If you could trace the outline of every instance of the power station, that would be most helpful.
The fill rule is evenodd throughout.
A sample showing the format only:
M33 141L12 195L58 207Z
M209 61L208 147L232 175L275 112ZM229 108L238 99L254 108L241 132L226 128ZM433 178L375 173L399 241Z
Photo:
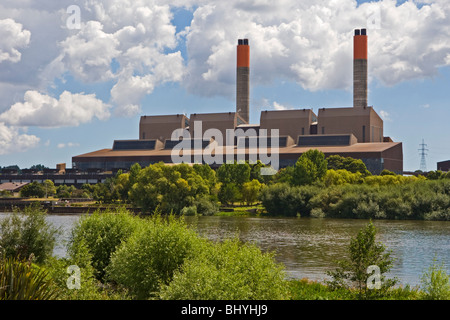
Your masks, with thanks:
M72 167L80 171L87 170L115 171L119 169L128 170L135 162L144 167L157 162L173 163L171 155L174 149L180 143L180 139L172 139L172 133L176 130L181 130L190 136L182 138L192 146L191 158L185 162L196 163L196 153L200 152L212 144L216 144L214 156L223 157L223 164L229 158L237 159L238 154L243 152L248 160L258 156L258 149L249 145L246 139L268 134L274 130L278 130L278 154L280 167L293 165L302 153L310 149L318 149L327 156L338 155L362 160L373 174L379 174L384 168L399 174L403 174L403 159L402 144L384 136L382 119L368 103L368 38L366 29L356 29L353 40L353 106L342 108L320 108L317 115L310 109L278 110L267 110L261 112L259 124L249 124L250 104L250 47L248 39L239 39L237 44L236 73L236 111L219 113L193 113L188 116L183 114L167 115L145 115L140 118L139 129L139 140L115 140L112 149L104 149L72 157ZM214 129L225 138L230 130L242 129L247 135L243 145L235 138L232 147L216 143L224 141L214 136L208 136L210 129Z

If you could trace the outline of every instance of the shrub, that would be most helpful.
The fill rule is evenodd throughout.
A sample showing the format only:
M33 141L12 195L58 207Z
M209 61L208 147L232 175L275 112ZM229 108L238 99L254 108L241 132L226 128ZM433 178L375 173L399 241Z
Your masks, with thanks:
M138 299L145 299L150 298L156 295L160 285L169 283L174 273L194 251L194 247L199 240L195 232L187 228L183 220L170 216L166 219L159 215L155 215L145 221L142 228L136 232L114 252L111 258L111 262L107 269L107 278L129 290L130 293Z
M97 278L103 280L105 269L110 263L111 256L116 249L122 242L127 240L130 235L139 227L139 219L134 217L127 211L119 208L117 212L111 211L102 212L98 211L89 216L83 216L73 228L69 246L69 250L75 252L80 245L86 245L92 257L92 266L94 267Z
M388 290L396 284L397 279L387 279L383 274L389 272L393 264L393 260L390 256L392 251L385 252L385 246L381 243L375 241L376 229L370 220L368 225L359 231L356 237L352 238L348 247L348 259L337 261L338 267L335 271L330 271L326 273L333 278L331 281L327 281L331 288L336 289L343 289L355 288L357 291L357 297L364 299L372 297L382 297L387 294ZM379 268L380 276L380 288L368 288L368 282L370 275L367 270L371 266L375 266Z
M423 298L427 300L450 300L450 277L446 272L444 264L442 262L439 266L435 257L432 263L428 269L428 270L423 273L421 280L422 289L423 293Z
M295 187L285 183L278 183L262 189L259 198L266 209L269 215L275 216L279 215L286 216L296 216L299 214L303 216L309 216L311 208L309 202L318 191L318 188L311 186L305 186Z
M194 200L194 205L196 208L196 212L199 214L206 216L214 215L215 213L219 212L219 206L212 196L203 195L198 197Z
M197 214L197 207L195 206L187 206L189 207L185 207L181 210L180 214L186 216L196 216Z
M0 300L48 300L57 298L59 293L57 288L52 279L48 276L48 272L44 269L37 266L26 260L18 260L12 257L0 260Z
M16 257L22 259L27 259L33 254L36 263L43 263L46 259L52 255L57 235L60 232L45 220L46 212L37 204L23 208L23 213L16 210L9 216L1 221L0 226L1 233L0 236L0 256L9 257Z
M195 256L187 259L185 263L179 270L175 271L172 281L162 286L159 297L163 299L174 300L272 300L286 299L288 295L288 288L282 266L275 263L271 253L262 253L259 248L251 244L241 244L236 238L219 243L205 243Z
M73 248L76 251L70 250L68 258L59 258L52 257L45 266L49 272L49 276L54 280L55 284L59 289L59 298L63 300L121 300L128 299L125 291L121 291L113 290L110 285L101 283L96 277L95 269L92 266L92 256L83 240L78 246ZM75 266L79 268L80 284L79 288L69 288L68 281L72 283L69 277L75 275L72 273L68 273L68 266Z

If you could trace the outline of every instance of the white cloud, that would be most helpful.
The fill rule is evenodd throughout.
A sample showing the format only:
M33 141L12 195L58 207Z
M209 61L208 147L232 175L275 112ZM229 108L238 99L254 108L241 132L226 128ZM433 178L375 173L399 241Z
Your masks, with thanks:
M117 49L119 42L114 36L103 31L103 25L97 21L89 21L82 25L80 32L75 35L68 38L61 42L62 51L61 58L58 58L71 73L78 78L84 81L90 82L107 81L113 77L110 66L113 58L117 57L119 53Z
M31 32L27 30L24 30L22 24L16 22L12 19L5 19L0 21L0 63L4 61L9 61L15 63L20 62L22 54L18 49L25 48L30 42Z
M36 2L4 0L0 5L0 22L4 25L0 30L0 60L16 63L0 63L0 93L5 93L1 102L0 111L11 108L28 91L44 94L57 78L63 79L68 73L83 84L95 82L111 87L111 100L107 102L116 108L114 114L131 116L141 111L142 99L153 92L155 88L167 82L179 82L192 93L207 96L221 95L234 99L235 83L236 44L238 38L249 38L251 49L251 85L270 84L279 79L296 82L307 90L352 89L352 41L353 29L368 25L373 12L377 13L379 29L369 29L369 76L385 85L392 85L412 79L434 77L440 66L450 66L450 2L446 0L407 1L400 5L394 0L385 0L358 5L354 0L297 1L293 0L268 1L258 0L241 1L171 0L91 0L77 1L69 0ZM173 22L173 13L179 6L193 10L193 20L185 30L178 33ZM81 30L70 30L66 28L67 7L74 4L81 6ZM184 61L176 45L185 40L188 60ZM67 126L64 118L60 125L53 120L50 126ZM113 61L117 68L110 68Z
M81 124L89 122L93 119L106 120L110 117L109 107L93 95L75 94L65 91L60 95L59 100L36 91L26 91L24 98L24 102L19 102L11 106L11 108L0 115L0 120L9 125L18 126L57 127L77 126Z
M386 111L382 110L381 109L379 113L381 118L385 121L392 121L391 117L390 119L390 114Z
M0 122L0 155L8 154L18 152L23 152L30 149L37 147L41 139L33 135L21 134L18 128L6 126L3 122Z
M287 107L276 102L273 102L273 106L275 110L285 110L289 109Z
M431 5L418 6L410 1L400 5L394 0L385 0L358 5L354 0L301 1L288 0L269 2L256 0L243 3L236 0L202 4L195 10L193 22L186 30L187 47L189 56L188 67L189 78L183 82L191 92L208 96L217 95L234 97L236 46L238 38L249 38L251 50L251 80L253 85L270 83L280 78L296 82L307 90L351 89L352 77L353 29L367 26L376 28L369 29L369 72L371 79L376 78L383 84L388 86L412 79L433 77L441 66L450 65L450 2L443 0L434 0ZM374 17L380 21L373 22Z
M65 148L67 147L71 148L72 147L77 147L81 145L78 143L69 142L67 143L60 143L56 146L61 149L61 148Z

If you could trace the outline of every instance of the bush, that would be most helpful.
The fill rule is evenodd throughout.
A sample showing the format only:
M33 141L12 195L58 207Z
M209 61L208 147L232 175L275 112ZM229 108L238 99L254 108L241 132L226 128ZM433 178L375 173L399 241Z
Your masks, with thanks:
M37 204L23 208L23 213L16 210L9 216L1 221L0 226L1 233L0 236L0 257L3 256L7 258L12 257L23 259L27 259L33 254L35 263L42 263L52 255L56 240L56 236L60 232L45 220L46 212Z
M197 207L195 206L188 206L190 207L185 207L181 210L180 214L186 216L196 216L197 214Z
M196 212L199 214L206 216L210 216L215 214L220 211L219 210L219 206L216 202L211 196L210 196L205 195L197 197L194 201L194 205L196 208Z
M98 211L89 216L83 216L73 228L69 246L69 250L75 253L80 245L86 245L92 257L92 266L94 267L96 276L99 280L103 280L105 269L110 263L111 256L116 249L122 242L126 241L131 234L139 227L139 219L134 217L127 211L119 208L117 212L109 211L102 212Z
M288 298L288 288L282 266L275 263L273 259L273 254L263 253L253 244L241 244L237 239L227 240L222 243L205 243L201 250L195 256L188 258L183 266L174 273L173 280L162 287L159 298L169 300L279 300Z
M58 258L52 257L46 265L50 277L52 278L59 289L59 298L63 300L119 300L129 299L125 291L121 291L113 290L109 284L102 284L96 277L95 269L92 266L92 256L84 242L81 242L78 246L69 251L69 258ZM68 272L68 266L75 266L79 268L80 282L79 288L69 288L68 282L73 283L69 277L75 275Z
M129 290L130 294L139 299L146 299L156 296L161 284L168 284L172 278L174 272L181 267L187 257L191 256L195 250L194 247L200 241L195 232L187 228L183 220L177 219L173 216L170 216L166 219L159 215L155 215L146 220L141 229L136 232L114 252L111 258L111 262L107 269L107 278Z
M423 298L427 300L450 300L450 277L446 272L444 264L442 262L439 266L435 257L432 263L428 269L428 270L423 273L421 280L423 294Z
M392 251L386 251L385 247L382 243L374 241L377 231L371 221L368 225L360 230L356 237L352 238L348 247L348 256L346 259L337 261L338 267L335 271L330 271L326 273L333 278L327 282L332 289L355 289L357 293L357 298L364 299L377 297L378 298L383 297L388 293L389 289L396 284L397 279L387 279L383 274L388 273L393 264L393 260L390 256ZM368 286L370 274L368 272L370 266L376 266L380 272L379 276L380 286L377 288L371 288Z
M274 216L282 215L283 216L295 216L299 215L304 216L310 216L311 207L309 203L313 196L320 190L316 187L310 186L301 186L295 187L285 183L278 183L262 189L259 198L266 209L269 215Z

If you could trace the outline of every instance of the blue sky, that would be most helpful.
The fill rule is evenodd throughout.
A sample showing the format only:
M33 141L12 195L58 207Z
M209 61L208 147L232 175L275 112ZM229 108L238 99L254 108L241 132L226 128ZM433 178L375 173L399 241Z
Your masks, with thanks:
M423 138L428 146L427 169L436 170L436 162L450 159L449 91L450 83L450 6L445 0L427 1L364 1L342 0L337 6L335 1L323 1L313 7L314 1L283 1L283 5L257 0L247 2L194 0L185 2L148 0L133 1L125 0L91 1L89 5L82 1L43 1L39 6L6 0L0 8L0 65L0 166L18 164L22 169L38 163L53 168L59 163L66 163L70 168L72 156L111 147L114 139L137 139L140 115L234 111L235 46L238 38L249 37L251 49L251 123L259 123L260 110L299 108L312 108L316 113L320 107L346 107L352 105L352 29L367 26L370 17L374 18L375 25L369 25L369 102L384 119L384 135L403 142L404 170L420 169L419 145ZM70 29L66 23L71 16L66 10L72 3L80 7L80 28Z

